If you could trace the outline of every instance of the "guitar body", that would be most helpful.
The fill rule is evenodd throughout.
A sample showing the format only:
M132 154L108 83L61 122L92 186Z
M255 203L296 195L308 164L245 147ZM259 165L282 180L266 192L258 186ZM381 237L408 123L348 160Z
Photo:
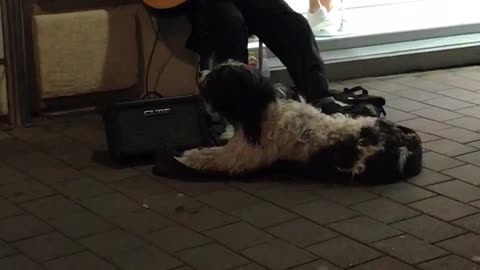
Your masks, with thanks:
M144 4L154 9L160 10L164 10L173 9L180 6L188 1L186 0L142 0Z

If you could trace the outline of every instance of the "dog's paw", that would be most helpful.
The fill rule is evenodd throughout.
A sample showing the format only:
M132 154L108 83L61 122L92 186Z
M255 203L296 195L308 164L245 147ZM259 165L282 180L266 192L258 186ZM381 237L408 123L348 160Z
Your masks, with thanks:
M153 173L158 176L179 178L187 178L199 176L201 173L194 169L186 165L181 162L174 156L170 156L168 157L164 156L157 159L156 165L153 168Z

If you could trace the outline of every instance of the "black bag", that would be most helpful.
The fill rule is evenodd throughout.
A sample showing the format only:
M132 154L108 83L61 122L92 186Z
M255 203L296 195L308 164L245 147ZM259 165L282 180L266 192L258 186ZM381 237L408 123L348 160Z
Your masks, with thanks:
M202 101L198 95L190 96L167 98L161 98L150 100L144 100L111 104L102 112L109 153L112 159L119 161L141 158L154 158L155 154L159 151L166 148L183 149L193 148L208 144L209 140L209 135L206 126L206 114Z
M331 89L329 90L331 94L336 100L344 103L350 106L348 110L350 115L354 117L362 116L366 116L377 117L386 116L386 112L384 108L386 102L385 98L380 96L370 95L368 91L364 88L360 86L356 86L352 88L345 88L341 91Z

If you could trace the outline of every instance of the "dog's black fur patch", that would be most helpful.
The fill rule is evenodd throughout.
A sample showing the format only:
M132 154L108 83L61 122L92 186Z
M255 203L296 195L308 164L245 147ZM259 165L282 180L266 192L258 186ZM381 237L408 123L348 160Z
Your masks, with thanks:
M260 143L261 133L261 127L264 114L269 104L276 100L276 95L275 90L268 80L258 74L239 65L226 65L221 68L212 70L208 75L200 90L200 93L213 110L223 116L227 121L236 126L241 126L245 136L249 143L256 144Z

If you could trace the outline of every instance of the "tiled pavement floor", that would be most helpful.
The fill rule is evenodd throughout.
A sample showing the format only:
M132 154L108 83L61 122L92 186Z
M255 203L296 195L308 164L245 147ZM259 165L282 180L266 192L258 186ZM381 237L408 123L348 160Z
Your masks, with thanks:
M153 177L150 165L124 169L114 168L102 162L102 152L105 148L101 119L94 115L44 121L29 129L18 129L0 134L0 270L48 269L53 270L171 270L248 270L270 269L274 270L381 269L471 270L480 268L480 67L464 68L335 83L335 87L362 85L388 98L388 118L421 132L426 152L423 174L408 181L378 187L335 185L299 181L295 178L281 179L253 179L249 182L191 182Z

